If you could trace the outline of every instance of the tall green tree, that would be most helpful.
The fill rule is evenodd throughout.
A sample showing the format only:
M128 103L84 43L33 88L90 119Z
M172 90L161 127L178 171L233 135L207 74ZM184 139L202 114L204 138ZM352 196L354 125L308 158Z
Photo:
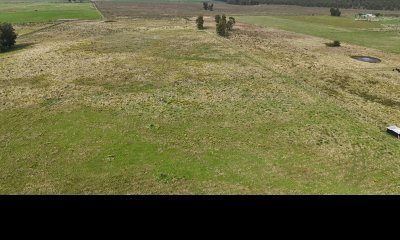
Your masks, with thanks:
M218 24L220 22L221 18L221 16L219 15L215 15L215 22Z
M199 16L198 16L196 20L197 28L201 30L202 29L204 29L203 23L204 25L204 20L202 15L201 15Z
M227 29L227 25L226 16L224 15L222 15L219 21L216 25L216 31L218 35L225 37L228 35Z
M234 25L236 22L234 17L229 17L229 19L226 25L227 30L230 31L232 30Z
M0 47L2 50L11 48L11 47L15 45L17 36L13 27L10 23L4 23L0 24Z

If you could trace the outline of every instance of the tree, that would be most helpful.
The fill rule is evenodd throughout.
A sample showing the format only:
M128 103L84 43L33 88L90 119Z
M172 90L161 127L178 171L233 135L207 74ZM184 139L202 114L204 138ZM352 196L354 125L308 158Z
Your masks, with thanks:
M203 2L203 6L204 10L208 10L208 2Z
M229 19L226 25L227 30L230 31L233 29L233 26L236 22L234 17L229 17Z
M227 27L226 16L224 15L223 14L216 26L216 31L218 35L225 37L227 36Z
M221 17L221 21L223 21L226 25L226 16L224 13Z
M215 21L218 25L219 21L220 23L221 17L220 15L216 15L215 17Z
M199 29L204 29L204 25L203 27L204 21L203 16L200 15L196 20L198 30Z
M332 16L341 16L341 10L340 12L339 8L330 8L331 17Z
M213 11L213 3L209 2L203 2L203 6L204 10L208 10Z
M11 47L15 45L17 36L13 27L10 23L4 23L0 24L0 47L2 50L11 48Z

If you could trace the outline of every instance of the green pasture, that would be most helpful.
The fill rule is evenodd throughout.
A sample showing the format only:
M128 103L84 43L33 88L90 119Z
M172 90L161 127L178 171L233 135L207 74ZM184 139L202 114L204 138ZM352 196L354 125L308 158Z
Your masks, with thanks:
M75 19L86 20L99 19L100 15L91 3L52 3L37 1L39 2L25 3L10 3L0 2L0 22L19 23L51 22L56 21L60 19Z
M355 21L355 17L342 17L320 16L238 16L237 20L242 22L254 24L261 26L283 29L289 31L311 35L324 38L328 40L338 40L342 42L373 48L395 53L400 53L400 19L392 18L384 18L378 22Z

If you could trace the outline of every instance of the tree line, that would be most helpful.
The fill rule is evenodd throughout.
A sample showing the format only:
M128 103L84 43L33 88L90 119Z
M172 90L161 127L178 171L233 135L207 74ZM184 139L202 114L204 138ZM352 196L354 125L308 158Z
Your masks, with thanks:
M229 3L227 4L247 5L270 4L294 5L310 7L327 7L346 8L363 9L386 10L400 10L400 0L218 0L221 1Z

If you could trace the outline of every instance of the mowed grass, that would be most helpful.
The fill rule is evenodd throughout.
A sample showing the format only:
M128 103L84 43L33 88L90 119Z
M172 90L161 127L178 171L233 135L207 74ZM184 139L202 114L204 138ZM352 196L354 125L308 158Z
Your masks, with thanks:
M340 104L316 85L305 84L296 78L276 72L267 57L258 58L256 54L265 55L256 48L243 49L233 40L217 37L214 32L196 31L193 22L177 19L161 20L141 19L136 21L66 23L20 39L20 43L36 42L31 47L0 56L0 82L0 193L8 194L247 194L317 193L324 194L399 193L400 170L398 164L400 142L384 132L385 123L381 118L392 115L393 120L398 112L390 107L342 98ZM374 114L378 106L385 109L378 118ZM322 81L316 75L314 81ZM76 37L79 30L84 33Z
M236 19L242 22L254 24L261 26L276 28L294 32L301 33L324 38L328 40L338 40L343 42L377 49L389 52L400 53L400 20L395 18L383 19L382 21L378 22L355 21L353 17L310 16L248 16L244 17L240 16Z
M35 2L29 1L31 2L23 3L18 2L16 3L10 3L0 2L0 22L19 23L28 23L47 22L51 22L56 21L60 19L69 19L92 20L100 18L100 14L94 7L91 3L61 3Z

